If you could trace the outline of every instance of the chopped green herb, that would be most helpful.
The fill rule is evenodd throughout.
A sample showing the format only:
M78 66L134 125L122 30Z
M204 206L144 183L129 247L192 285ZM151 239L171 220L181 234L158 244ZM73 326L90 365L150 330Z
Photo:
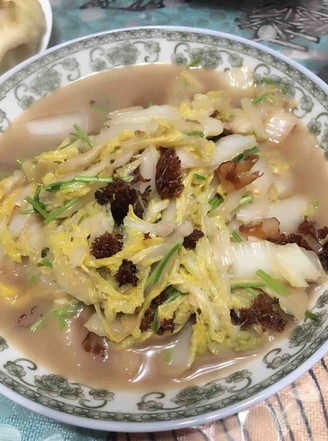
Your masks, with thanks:
M73 179L69 181L60 181L49 184L43 185L43 189L46 191L50 192L54 192L69 188L81 183L85 184L88 183L96 182L109 183L113 182L113 178L109 177L107 178L103 177L89 176L78 176Z
M40 265L45 266L52 268L52 263L48 257L49 252L49 248L46 248L42 250L41 255Z
M203 138L204 136L204 132L200 131L194 131L186 133L188 136L194 136Z
M320 206L320 201L318 200L314 200L313 203L313 208L318 209Z
M185 294L176 289L172 286L170 286L165 290L168 295L168 296L164 302L163 301L162 305L167 304L175 300L180 297L184 296Z
M38 320L31 325L30 330L33 332L35 332L39 330L47 320L49 318L49 314L45 314Z
M235 157L231 159L231 161L236 162L240 162L240 161L245 159L249 156L257 154L259 151L258 147L256 146L250 149L246 149L243 153L241 153Z
M222 196L218 195L217 195L208 203L210 203L211 209L212 210L216 209L223 201L223 200Z
M266 286L267 285L263 282L257 281L253 282L240 282L232 283L231 285L231 289L248 288L261 288Z
M92 110L93 110L100 113L107 113L111 112L111 109L109 107L105 106L101 106L93 104L90 105L90 106Z
M147 104L147 108L149 108L153 106L153 102L151 101L150 100Z
M311 319L312 320L319 322L321 319L320 315L314 313L308 310L306 310L305 315L306 317Z
M267 287L271 289L277 293L283 296L289 295L289 292L287 288L282 284L278 281L274 279L268 274L264 271L260 269L256 271L256 275L259 277L266 283Z
M239 243L243 242L242 238L241 237L237 232L235 229L233 232L232 230L231 236L235 241Z
M53 317L59 320L59 325L61 330L65 329L67 325L66 320L72 319L78 313L82 306L81 301L76 303L72 303L60 309L55 309L49 311L45 314L30 327L31 331L34 332L40 329L44 324L47 321L52 317Z
M77 141L76 140L75 138L74 140L73 140L61 147L58 149L60 150L64 149L68 147Z
M21 167L24 163L25 161L24 160L16 159L16 163Z
M274 80L269 77L265 76L263 76L260 81L260 82L272 85L278 86L278 83Z
M45 220L48 216L48 213L44 210L43 206L44 205L37 201L33 198L29 196L28 196L24 199L29 203L30 203L36 212L39 213Z
M73 199L72 199L67 202L62 206L56 209L47 215L44 222L46 224L50 223L53 220L59 216L64 212L70 208L78 202L80 198L78 197Z
M269 94L270 93L266 93L264 94L263 94L250 100L252 104L256 105L257 104L265 102Z
M184 83L185 87L190 87L191 85L191 84L189 80L185 80Z
M81 308L82 304L81 302L76 302L78 303L69 304L68 306L61 309L57 309L52 311L52 316L58 319L60 328L60 330L64 330L65 329L67 325L66 320L72 319L78 313Z
M181 246L181 243L177 242L172 248L160 262L159 262L150 275L147 281L146 286L147 287L153 284L156 284L159 280L162 272L170 259L178 250Z
M167 348L165 352L165 358L164 356L165 362L170 363L172 360L174 348L174 346L170 346L172 347Z
M188 67L197 67L201 65L201 61L202 61L200 57L195 57L190 63L189 65L188 63Z
M40 276L40 274L35 274L31 276L30 279L31 282L37 282L39 280Z
M46 266L47 267L52 268L53 266L52 262L46 257L42 258L44 259L41 259L40 263L42 266Z
M38 184L36 190L34 197L34 200L38 202L40 202L40 194L42 189L42 185L40 184Z
M253 202L254 198L252 195L246 195L242 197L239 203L239 207L240 206Z
M168 297L166 299L162 304L163 305L167 304L175 300L180 297L185 295L186 294L182 293L176 289L172 286L169 286L165 291ZM158 308L157 308L154 315L154 318L151 324L151 328L154 333L157 333L159 329L158 316Z
M196 173L194 173L194 177L195 177L200 180L205 181L206 181L207 178L205 178L207 177Z
M159 329L158 317L158 313L156 309L154 316L154 318L151 324L151 328L153 332L157 334Z
M279 89L281 93L286 94L287 94L288 91L286 87L278 81L276 81L271 78L267 76L263 76L259 81L259 83L263 83L271 85L273 85L278 89Z
M250 287L249 287L245 288L245 289L249 295L251 295L253 297L257 297L259 295L258 291L256 291L252 288Z
M76 132L71 133L71 135L76 137L80 139L86 143L90 148L93 148L94 146L91 140L88 136L83 130L84 129L80 128L77 124L74 124L73 127L75 131Z

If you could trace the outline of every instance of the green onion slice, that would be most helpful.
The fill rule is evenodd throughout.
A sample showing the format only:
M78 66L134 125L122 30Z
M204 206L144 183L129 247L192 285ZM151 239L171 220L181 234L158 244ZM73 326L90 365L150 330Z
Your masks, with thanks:
M252 103L253 104L258 104L266 101L267 97L268 97L269 93L264 93L266 94L263 94L250 100Z
M194 173L194 176L198 179L204 181L206 181L207 177L206 179L206 176L201 175L197 173Z
M94 146L93 142L91 140L81 127L80 127L76 124L74 124L73 127L75 131L76 132L71 133L71 135L82 140L83 141L91 148L95 147Z
M236 282L231 284L231 289L246 288L262 288L266 286L266 282L256 281L254 282Z
M203 131L194 131L186 133L188 136L194 136L203 138L205 136Z
M67 202L62 206L56 209L47 215L44 222L46 224L50 223L53 220L59 216L64 212L73 206L78 202L80 198L78 197L73 199L72 199Z
M278 281L274 279L268 274L264 271L260 269L256 271L256 275L262 279L266 284L267 286L277 293L283 296L289 295L289 292L287 288L282 284Z
M201 58L199 57L195 57L188 65L188 67L197 67L201 65Z
M241 153L235 157L230 160L234 162L239 162L245 159L249 156L257 154L259 151L258 147L256 146L250 149L246 149L243 153Z
M232 230L231 236L235 241L239 243L243 242L243 240L236 230L234 230L233 232Z
M314 321L320 322L321 318L319 315L312 312L308 310L306 310L305 315L308 318Z
M171 258L178 250L181 246L181 242L177 242L166 255L157 265L150 275L147 281L146 286L147 287L158 282L163 271L168 262Z
M218 195L217 195L208 203L210 203L211 209L212 210L216 209L223 201L223 200L222 196Z

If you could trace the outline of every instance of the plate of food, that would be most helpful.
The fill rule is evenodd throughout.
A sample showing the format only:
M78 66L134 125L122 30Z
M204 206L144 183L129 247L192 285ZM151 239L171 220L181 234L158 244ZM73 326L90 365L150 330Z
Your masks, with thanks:
M263 46L238 37L203 29L168 27L147 27L110 31L66 43L32 58L4 75L0 81L0 263L0 392L34 411L64 422L94 429L135 432L168 430L213 421L244 409L278 391L301 375L327 352L328 296L326 271L328 267L328 201L326 197L328 134L327 86L306 68Z
M0 0L0 74L1 74L21 62L37 53L45 50L48 46L50 39L52 28L52 12L49 0Z

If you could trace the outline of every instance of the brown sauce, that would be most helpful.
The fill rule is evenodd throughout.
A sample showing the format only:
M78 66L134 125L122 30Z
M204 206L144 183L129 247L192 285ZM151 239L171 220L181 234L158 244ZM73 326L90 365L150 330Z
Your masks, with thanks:
M83 325L89 313L85 309L80 317L71 322L66 331L60 331L56 320L48 320L40 331L32 333L29 326L45 312L49 304L48 298L53 297L54 293L50 291L48 297L45 287L37 282L32 285L24 282L28 270L8 265L0 268L0 282L9 281L19 287L21 295L19 301L13 305L0 299L0 331L2 335L21 350L23 354L54 372L65 376L72 380L96 387L153 389L154 384L172 385L183 382L183 387L201 381L205 382L226 372L237 364L243 363L258 355L254 352L237 354L228 350L218 356L204 356L197 359L191 369L181 374L170 371L170 362L166 355L177 337L171 336L159 344L159 339L154 339L143 346L123 351L110 350L107 360L84 352L81 343L88 332ZM150 66L121 68L91 76L67 86L40 101L18 118L7 132L0 137L0 171L9 172L17 168L16 159L30 158L39 152L56 147L61 140L54 137L34 137L28 134L24 128L26 121L72 112L84 110L90 115L92 131L97 134L106 118L106 113L100 113L90 109L90 103L100 106L107 106L112 110L139 105L146 106L149 101L155 104L171 103L174 97L202 92L220 89L220 77L217 73L197 70L193 73L198 84L189 88L181 88L176 79L181 72L180 68L167 65L154 65ZM301 127L296 127L279 148L291 164L294 175L295 189L312 199L320 199L320 205L316 217L323 224L327 224L328 202L325 193L328 182L327 164L323 160L323 153L315 144L314 138ZM272 345L277 339L271 335L265 346Z

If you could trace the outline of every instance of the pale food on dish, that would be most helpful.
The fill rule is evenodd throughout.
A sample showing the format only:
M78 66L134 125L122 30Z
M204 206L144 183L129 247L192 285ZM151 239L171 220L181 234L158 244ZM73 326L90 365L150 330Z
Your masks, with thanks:
M45 31L45 18L39 0L0 0L0 74L33 55L38 51L41 39Z

